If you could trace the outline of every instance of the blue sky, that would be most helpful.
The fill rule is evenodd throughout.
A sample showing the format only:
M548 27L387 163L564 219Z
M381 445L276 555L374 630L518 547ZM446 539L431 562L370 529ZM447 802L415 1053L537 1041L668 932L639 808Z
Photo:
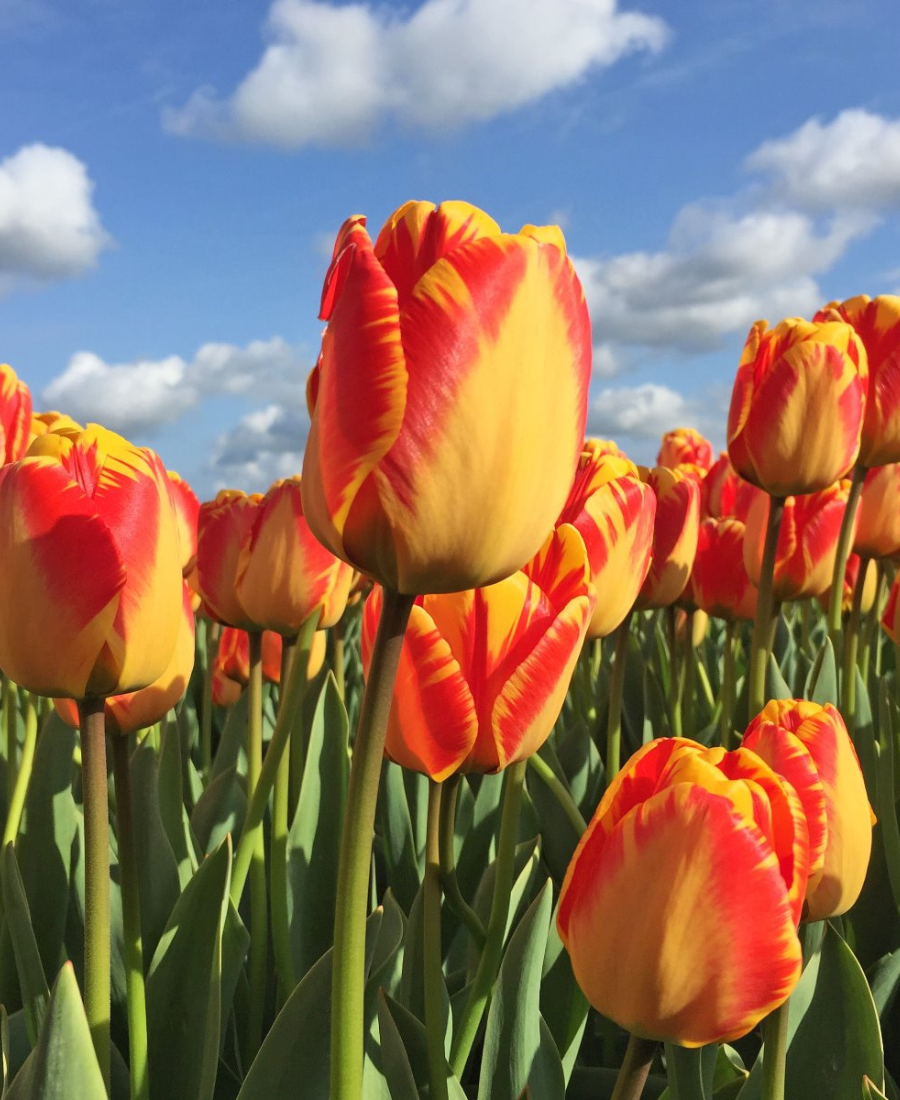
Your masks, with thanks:
M633 0L431 0L407 4L277 0L273 4L188 0L0 0L0 354L32 388L37 408L57 407L81 419L94 419L156 449L205 496L224 484L263 491L271 480L299 470L307 422L302 390L317 350L319 293L334 234L347 214L367 213L372 231L405 199L462 198L483 206L508 230L530 221L562 223L591 307L596 353L589 426L646 462L664 428L693 423L721 445L732 379L746 331L755 319L810 314L828 299L900 291L900 101L893 2L812 0Z

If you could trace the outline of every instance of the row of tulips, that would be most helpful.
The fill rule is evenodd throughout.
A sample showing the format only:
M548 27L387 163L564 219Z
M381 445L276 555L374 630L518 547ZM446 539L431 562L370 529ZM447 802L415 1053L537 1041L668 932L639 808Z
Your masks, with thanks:
M655 469L637 467L611 443L583 439L592 341L583 294L557 228L528 226L511 235L467 203L406 203L372 241L360 216L342 226L322 289L323 350L306 388L312 424L302 474L255 496L226 490L204 505L151 451L56 413L33 416L26 386L1 369L5 463L0 470L0 618L8 800L2 894L18 984L0 969L0 987L21 1004L33 1048L10 1092L43 1097L51 1052L89 1030L96 1055L84 1058L85 1096L117 1090L109 1017L121 951L130 1097L232 1096L437 1097L556 1097L612 1069L615 1100L652 1088L662 1058L673 1095L694 1075L707 1099L722 1075L729 1095L781 1100L790 1073L788 999L801 978L803 952L843 975L841 989L859 1008L861 1037L840 1061L839 1088L889 1088L869 989L837 924L826 936L803 930L829 917L858 942L853 912L866 880L876 800L893 907L900 901L900 849L894 793L896 691L882 691L875 735L868 673L897 684L886 636L896 636L896 588L885 609L885 639L872 631L897 551L900 415L890 399L900 367L900 298L854 299L803 320L753 326L738 370L723 457L689 429L665 437ZM58 726L40 721L33 695L54 697L63 720L80 726L77 812L83 823L83 1006L59 961L73 956L67 916L48 939L35 907L34 831ZM706 614L726 621L720 653L698 658L693 637ZM164 891L142 808L176 869L176 894ZM893 960L878 970L887 1012L899 983ZM829 591L828 639L807 603ZM109 807L106 732L113 751L113 807ZM109 809L119 870L110 883ZM632 1035L623 1057L616 1025ZM110 922L121 906L121 944ZM347 710L359 720L350 746ZM374 580L360 613L355 599Z

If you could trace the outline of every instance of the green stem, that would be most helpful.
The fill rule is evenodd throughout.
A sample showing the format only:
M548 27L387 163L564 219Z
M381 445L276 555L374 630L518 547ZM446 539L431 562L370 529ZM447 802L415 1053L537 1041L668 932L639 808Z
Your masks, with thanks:
M273 951L282 998L286 1000L296 985L291 946L288 912L287 865L290 770L290 745L288 742L278 767L273 794L270 880ZM298 639L284 637L282 646L281 685L287 685ZM279 712L284 703L284 696L281 697Z
M450 906L468 930L479 949L483 947L485 940L485 932L481 921L474 909L467 903L462 895L455 870L454 847L456 806L461 777L457 774L444 781L441 803L440 844L439 856L442 888Z
M786 1065L789 999L767 1016L763 1024L764 1047L762 1095L760 1100L784 1100L785 1092L785 1069Z
M643 1039L631 1033L625 1056L617 1078L611 1100L640 1100L658 1044L655 1040Z
M457 1077L461 1078L484 1013L501 961L515 867L515 855L522 790L527 761L522 759L506 768L504 797L495 869L494 891L485 944L458 1028L454 1033L451 1051L451 1066Z
M143 961L139 884L134 835L128 745L128 739L122 735L111 738L116 809L116 822L122 903L125 958L125 971L129 1048L129 1069L131 1088L131 1100L149 1100L149 1077L146 1003Z
M2 678L2 708L5 725L6 747L7 806L12 803L17 779L17 725L18 719L17 696L17 685L4 674Z
M217 653L220 626L209 619L205 619L205 644L206 662L204 671L201 719L201 760L203 778L208 782L212 769L213 664Z
M264 835L261 828L254 832L254 843L250 866L250 938L248 972L250 996L245 1053L249 1065L261 1043L266 990L268 937L267 890ZM262 767L262 635L260 631L250 631L249 636L248 726L247 751L247 795L249 804L255 792Z
M690 736L694 729L695 721L696 667L697 663L693 640L694 611L688 609L686 613L684 637L684 687L681 701L682 717L682 729L687 729Z
M620 770L623 693L631 613L630 611L616 631L615 648L609 683L609 706L607 720L606 771L605 780L608 787Z
M29 692L26 697L25 731L21 759L3 833L2 846L16 840L24 806L32 771L38 730L37 701L36 696Z
M528 758L528 765L540 778L550 790L573 827L579 838L588 827L571 794L565 784L561 781L548 763L539 754L535 753Z
M102 1076L108 1092L110 1077L110 885L108 803L108 782L106 758L104 699L90 698L79 702L81 737L85 843L84 992L85 1011Z
M429 1095L435 1100L447 1100L448 1096L444 1035L445 1025L443 999L443 981L441 943L441 888L440 837L442 785L431 780L429 784L423 893L423 936L424 942L423 973L425 997L425 1020L430 1089Z
M330 1095L333 1100L358 1100L362 1095L364 1028L365 935L372 844L385 737L405 629L415 597L383 588L383 604L353 751L339 861L332 970Z
M735 703L735 689L736 685L734 641L735 625L730 619L726 624L725 629L722 686L721 691L720 733L721 746L728 750L735 747L733 731L733 715Z
M841 620L844 578L853 540L854 526L859 500L867 472L865 467L855 466L839 536L834 565L827 621L827 626L837 661L841 656Z
M749 680L749 718L754 718L764 707L766 700L766 674L772 625L775 612L773 586L778 538L785 503L784 498L772 496L770 502L763 555L758 586L757 606L751 645Z
M811 599L805 598L800 601L801 644L803 651L807 653L810 651L811 642L810 641L812 612Z
M344 624L343 618L335 623L331 629L333 648L333 669L340 698L344 701L345 695L345 647Z
M666 608L667 637L669 652L669 668L668 697L671 732L673 736L681 736L682 730L681 720L680 675L678 656L678 645L676 619L676 609L673 605Z
M856 707L856 678L857 656L860 630L861 608L869 559L863 558L860 563L860 567L854 587L850 614L844 639L842 690L842 714L852 735L855 731Z

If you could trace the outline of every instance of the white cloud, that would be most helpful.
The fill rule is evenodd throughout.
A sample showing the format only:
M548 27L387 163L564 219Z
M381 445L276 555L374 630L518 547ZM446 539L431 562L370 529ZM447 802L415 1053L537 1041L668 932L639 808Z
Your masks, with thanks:
M837 208L881 209L900 206L900 118L891 119L860 109L848 109L826 124L813 117L787 137L765 142L745 159L747 169L773 173L776 192L798 205L814 209Z
M23 279L43 281L77 276L94 265L100 251L111 243L92 202L93 184L83 163L69 151L40 144L30 144L0 162L0 292L10 289Z
M79 352L72 356L64 372L49 383L40 397L45 406L58 408L80 421L97 421L126 435L174 423L204 400L220 394L252 396L256 401L289 401L301 404L309 363L302 350L279 337L253 342L244 347L222 343L203 344L189 362L176 354L159 360L137 360L121 364L109 364L92 352Z
M301 473L304 444L310 426L304 403L295 402L289 405L272 404L244 416L234 428L220 435L214 444L209 468L216 482L215 488L229 487L253 491L263 491L275 480Z
M183 108L164 112L163 127L176 134L265 142L295 149L307 144L334 145L359 143L388 118L416 127L442 129L488 119L536 101L551 92L571 86L596 68L607 67L634 50L659 51L668 33L662 20L636 12L618 12L616 0L427 0L409 14L366 3L335 4L319 0L273 0L265 29L270 42L259 62L230 97L221 100L209 87L196 90Z

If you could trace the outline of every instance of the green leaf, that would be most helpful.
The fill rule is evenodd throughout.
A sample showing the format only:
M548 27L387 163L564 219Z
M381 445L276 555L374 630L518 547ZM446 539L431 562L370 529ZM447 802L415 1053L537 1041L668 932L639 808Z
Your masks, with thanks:
M783 676L774 655L770 653L767 667L766 684L767 699L790 699L794 696L789 685ZM751 719L756 716L750 715Z
M806 698L821 705L828 703L838 705L839 701L838 693L836 661L831 640L826 636L822 646L818 652L806 683L805 694Z
M541 1043L540 1014L540 984L552 910L552 889L549 879L523 917L509 941L494 988L487 1020L477 1100L518 1100L529 1085ZM560 1066L558 1077L559 1088L551 1094L562 1097L566 1088Z
M398 900L405 912L409 913L419 887L421 872L417 855L415 838L406 789L403 779L403 769L391 762L384 762L379 794L378 813L382 851L387 869L387 877Z
M561 1058L564 1077L567 1084L573 1070L588 1016L589 1005L573 975L570 958L559 937L555 917L550 924L544 959L540 1004L542 1017L546 1022Z
M310 733L297 805L288 839L288 912L293 960L298 975L304 975L332 943L337 887L337 875L349 773L348 718L333 675L329 672L319 697Z
M236 766L232 765L218 774L209 784L197 801L191 815L191 827L202 851L207 853L217 848L227 834L239 835L242 829L247 807L246 792L238 779Z
M231 843L227 841L203 862L174 908L150 967L146 986L150 1069L151 1100L209 1100L213 1094L220 1041L222 934L228 906L231 859Z
M391 1090L392 1100L412 1100L412 1096L427 1096L429 1091L429 1073L426 1032L423 1023L401 1004L383 992L378 999L378 1015L382 1063ZM449 1100L466 1100L462 1087L449 1068L447 1081ZM411 1076L416 1092L410 1095L408 1091Z
M669 1086L664 1096L667 1100L711 1100L718 1049L715 1043L691 1050L668 1042L665 1046L667 1074Z
M160 816L177 864L180 884L182 891L187 885L198 866L195 845L190 835L190 829L185 806L180 729L170 721L164 728L158 761L158 795ZM179 721L184 718L186 712L182 710ZM196 797L191 804L196 806Z
M503 774L499 773L495 775L485 775L472 778L464 777L461 781L456 834L461 841L457 862L457 878L464 898L471 899L475 893L487 865L491 862L500 814L500 803L503 787ZM462 832L462 807L466 787L471 783L474 796L470 821Z
M106 1100L106 1090L96 1056L73 968L67 963L62 969L55 984L37 1046L15 1078L7 1094L8 1100Z
M216 752L210 776L210 781L233 766L240 772L245 769L246 763L244 748L248 719L248 696L245 690L229 710Z
M10 1058L9 1053L9 1022L5 1008L0 1004L0 1100L5 1100L8 1091Z
M871 1080L867 1075L863 1081L862 1095L864 1100L887 1100L886 1094L879 1090L875 1084Z
M379 990L377 1011L379 1024L380 1046L382 1069L388 1083L392 1100L420 1100L419 1093L402 1037L387 1005L386 994Z
M36 1044L46 1012L50 994L32 926L31 917L12 842L2 852L2 884L3 906L15 956L30 1042Z

